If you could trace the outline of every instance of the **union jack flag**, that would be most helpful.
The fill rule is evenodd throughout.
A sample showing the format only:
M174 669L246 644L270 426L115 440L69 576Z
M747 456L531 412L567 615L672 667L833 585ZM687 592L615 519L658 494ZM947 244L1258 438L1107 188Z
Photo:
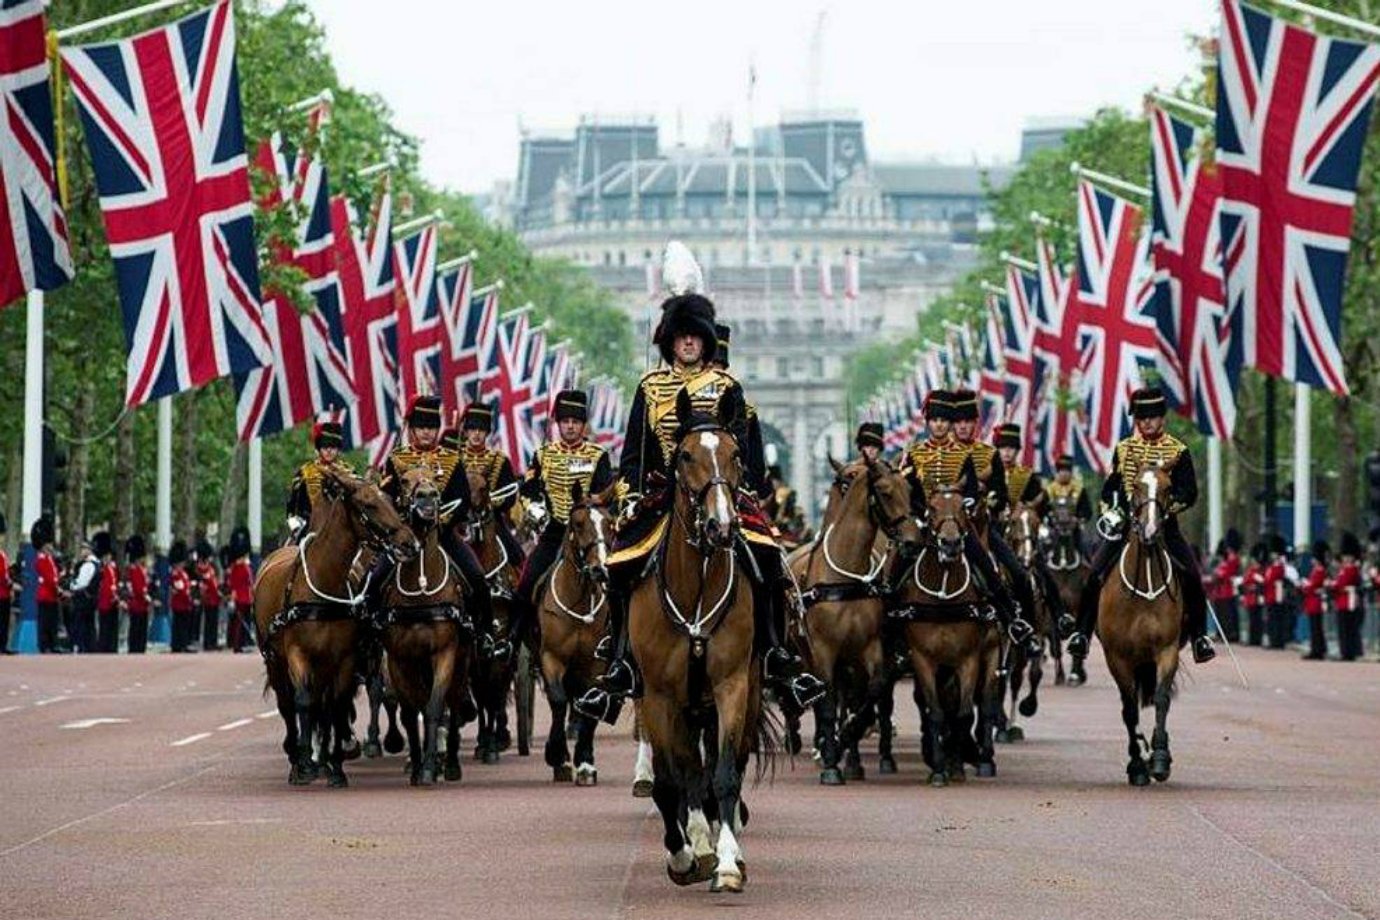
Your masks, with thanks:
M59 200L55 162L54 123L46 44L44 0L5 0L0 3L0 308L31 290L52 290L70 280L73 272L68 245L66 220Z
M1040 290L1038 278L1032 273L1009 263L1006 270L1006 297L998 301L1001 316L1003 337L1005 421L1022 426L1023 433L1030 430L1034 407L1033 400L1037 382L1033 351L1034 317L1038 309ZM1022 463L1029 463L1033 453L1030 439L1026 437Z
M485 363L493 353L499 314L499 287L494 285L475 291L472 287L470 267L466 265L453 275L446 275L441 278L442 299L451 315L447 322L451 332L451 356L445 375L456 395L457 402L461 407L479 399L482 380L485 374Z
M1153 107L1150 114L1151 133L1153 254L1160 294L1157 330L1160 336L1161 381L1167 396L1180 414L1193 420L1201 432L1225 439L1233 434L1236 412L1235 391L1240 373L1239 349L1231 348L1231 331L1225 315L1219 211L1222 190L1220 173L1201 162L1202 131L1160 107Z
M397 314L394 302L395 279L391 245L392 225L392 192L385 181L379 190L366 236L362 240L356 233L357 221L352 207L342 195L331 199L331 219L337 267L343 298L346 351L357 400L345 426L346 447L361 447L397 430L399 423L396 336Z
M477 380L478 353L473 345L466 347L473 302L474 267L470 255L438 272L436 283L438 303L445 342L440 354L440 392L445 410L451 413L457 412L467 405L473 395L463 384L461 378L466 377Z
M1157 367L1159 347L1154 323L1158 308L1153 270L1149 257L1149 237L1140 208L1083 180L1079 181L1078 308L1079 366L1088 439L1098 460L1095 469L1104 469L1117 442L1129 432L1129 397Z
M609 451L611 460L616 464L622 448L622 427L626 414L621 391L611 381L599 379L592 382L590 388L590 426L595 442Z
M1066 452L1069 438L1069 414L1060 403L1068 385L1067 373L1075 358L1076 301L1077 283L1060 268L1052 245L1041 236L1036 236L1037 276L1040 294L1032 314L1032 356L1034 364L1034 389L1029 444L1034 453L1034 464L1041 472L1052 473L1060 456Z
M1005 407L1004 337L1001 317L1004 309L997 294L988 293L987 304L979 372L980 429L986 436L1001 422Z
M496 402L498 407L496 436L500 443L500 448L508 457L517 471L525 471L527 457L523 453L523 422L518 408L529 396L532 383L529 364L531 344L530 307L524 307L499 318L496 332L485 360L479 395L485 402Z
M126 41L66 48L62 55L81 114L115 271L129 350L126 401L129 406L201 386L219 377L263 366L273 359L272 345L263 322L235 54L235 28L230 0L222 0L210 8Z
M400 402L406 406L418 394L441 395L431 388L441 379L442 354L448 343L441 311L436 272L439 238L438 227L432 223L394 243L394 270L398 283L395 289L398 318L397 333L397 354L401 388Z
M343 321L330 222L329 190L325 166L304 151L292 151L277 134L260 146L254 165L274 180L259 206L266 210L292 205L300 216L292 246L276 244L274 258L282 264L295 266L307 276L303 288L312 296L314 308L304 315L281 292L269 291L263 314L275 355L270 365L234 377L237 391L237 428L242 441L285 430L354 402L355 396L345 349Z
M1318 386L1343 395L1349 392L1340 347L1342 300L1356 187L1376 82L1380 77L1380 46L1319 36L1236 0L1223 0L1216 123L1217 157L1223 188L1221 231L1225 255L1227 306L1241 340L1245 363L1269 375Z

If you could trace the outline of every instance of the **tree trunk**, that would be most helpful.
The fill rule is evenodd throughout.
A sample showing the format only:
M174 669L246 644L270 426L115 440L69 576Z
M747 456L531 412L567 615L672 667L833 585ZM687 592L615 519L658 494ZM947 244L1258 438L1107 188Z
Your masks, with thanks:
M245 479L247 471L248 443L238 440L229 459L229 472L223 487L222 499L218 523L218 541L222 546L228 543L231 532L240 521L240 512L241 498L245 492Z
M178 483L176 506L177 510L174 534L190 547L194 546L197 540L197 502L199 482L196 449L199 391L182 394L178 401L180 425L178 447L174 455L174 469L181 474Z
M132 412L124 415L116 426L116 450L114 468L114 506L110 529L115 539L116 557L124 563L124 541L133 534L135 526L135 490L129 486L136 478L135 418Z
M1360 532L1362 517L1358 486L1362 453L1356 415L1354 397L1344 396L1333 399L1333 408L1337 455L1337 466L1336 497L1333 506L1337 511L1333 530Z
M62 498L63 548L70 558L75 558L80 540L84 537L86 528L85 497L89 460L89 445L84 442L91 430L91 414L93 410L93 392L89 381L83 378L78 384L70 417L66 490Z

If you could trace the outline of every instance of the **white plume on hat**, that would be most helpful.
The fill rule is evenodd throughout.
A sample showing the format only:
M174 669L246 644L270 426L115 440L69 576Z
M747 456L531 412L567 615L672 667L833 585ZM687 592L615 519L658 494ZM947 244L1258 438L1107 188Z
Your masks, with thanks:
M662 274L663 288L673 296L688 294L703 294L705 285L702 270L688 247L677 239L667 242L662 263Z

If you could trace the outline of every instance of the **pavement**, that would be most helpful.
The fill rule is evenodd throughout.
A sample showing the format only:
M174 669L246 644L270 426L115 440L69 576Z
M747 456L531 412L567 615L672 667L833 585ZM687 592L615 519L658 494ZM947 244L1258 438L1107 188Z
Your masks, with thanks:
M350 789L289 788L278 714L262 693L262 667L256 655L6 657L0 660L0 919L165 918L594 917L698 918L726 908L741 917L1109 918L1380 918L1380 665L1301 662L1293 652L1240 651L1252 687L1244 690L1227 658L1189 670L1169 720L1175 767L1169 784L1138 790L1126 785L1119 703L1096 650L1087 687L1043 687L1040 712L1024 723L1028 740L998 748L998 777L937 789L926 786L909 686L898 687L899 775L876 777L875 745L865 756L868 780L824 788L808 755L776 762L773 777L745 790L753 818L742 840L748 866L747 891L735 896L673 886L664 873L660 822L648 800L630 797L634 745L626 725L599 733L597 788L554 787L539 752L486 767L466 755L462 783L411 789L397 757L349 763Z

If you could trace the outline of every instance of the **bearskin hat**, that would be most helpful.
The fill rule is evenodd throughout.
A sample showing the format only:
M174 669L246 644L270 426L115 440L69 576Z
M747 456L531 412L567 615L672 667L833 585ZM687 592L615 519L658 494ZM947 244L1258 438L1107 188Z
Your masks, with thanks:
M1243 538L1241 532L1235 528L1229 528L1225 534L1224 541L1226 548L1239 553L1243 545Z
M55 532L53 522L45 516L36 520L30 528L30 540L33 546L40 547L53 542L55 538Z
M1340 542L1340 555L1354 558L1358 558L1362 556L1363 552L1362 547L1358 538L1354 533L1347 531L1342 534Z
M237 559L251 554L252 550L250 535L247 527L239 526L232 531L227 548L231 559Z
M184 541L179 539L174 542L169 549L168 554L169 563L173 565L178 565L187 561L189 555L187 545Z
M125 555L127 560L131 561L143 558L146 554L146 546L144 538L140 535L136 534L128 538L125 543Z
M92 548L93 553L98 556L105 556L113 554L113 539L111 534L106 531L100 531L92 536L90 544Z
M200 539L196 545L196 550L195 554L198 561L214 561L216 557L216 550L209 541L205 539Z
M662 315L652 339L667 364L674 364L674 340L681 335L692 335L700 338L703 343L702 360L707 363L715 359L718 340L715 329L715 307L709 299L698 293L687 293L670 297L662 305Z
M1331 549L1329 544L1324 540L1316 540L1312 546L1312 555L1316 561L1326 564L1331 554Z

